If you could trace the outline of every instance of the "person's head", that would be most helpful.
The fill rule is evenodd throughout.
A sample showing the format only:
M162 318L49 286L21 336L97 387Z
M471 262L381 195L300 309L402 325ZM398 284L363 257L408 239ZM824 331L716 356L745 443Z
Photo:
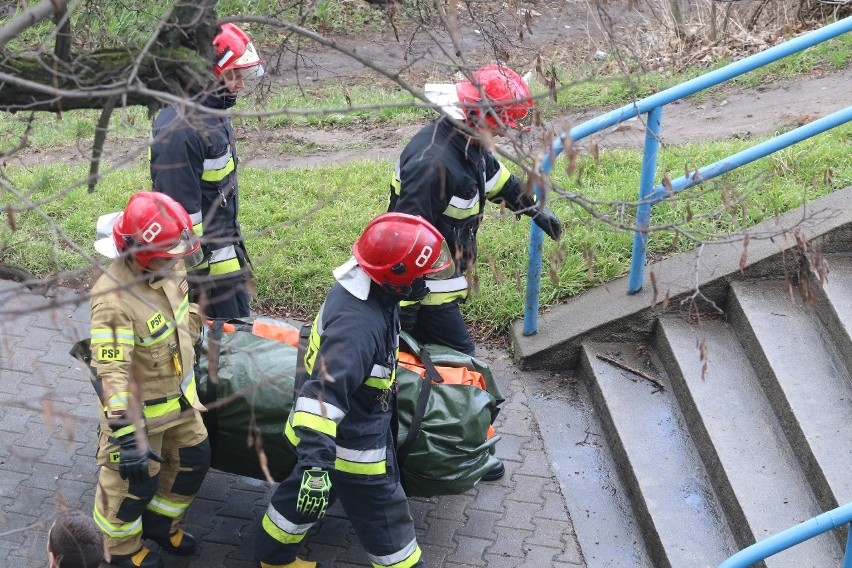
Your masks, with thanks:
M220 77L225 87L231 94L235 95L245 88L246 82L262 77L264 73L262 61L254 47L249 36L239 27L231 23L226 23L221 25L220 33L215 36L212 42L216 52L216 61L213 66L213 70L216 76Z
M112 229L112 244L117 253L129 253L142 270L154 271L162 268L178 259L186 259L186 266L191 267L199 263L203 256L198 238L193 231L192 223L185 209L176 201L165 193L144 191L132 195L125 209L115 220Z
M104 557L103 534L97 527L92 519L78 511L61 512L48 532L48 550L49 568L97 568L101 563Z
M409 291L416 280L423 278L435 280L449 278L455 271L453 259L443 237L438 230L422 217L399 213L385 213L373 219L366 227L353 246L353 253L358 264L373 282L394 293L403 294Z
M439 105L450 116L467 122L471 127L489 131L492 135L501 134L506 128L517 129L523 128L518 122L526 116L533 106L530 89L522 77L510 68L497 64L492 64L479 68L473 75L472 80L467 80L450 85L427 84L425 90L427 98Z

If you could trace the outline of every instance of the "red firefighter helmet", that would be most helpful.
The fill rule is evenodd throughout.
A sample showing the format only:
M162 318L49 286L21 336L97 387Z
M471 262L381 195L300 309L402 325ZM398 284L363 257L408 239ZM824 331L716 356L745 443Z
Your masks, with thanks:
M453 260L446 242L440 232L422 217L399 213L385 213L373 219L353 245L353 253L359 265L375 283L399 289L409 287L417 278L444 279L451 276L455 269Z
M181 205L168 195L158 192L145 191L134 194L130 199L124 211L115 221L112 232L115 247L120 252L129 251L143 269L147 268L152 259L157 258L173 259L178 258L187 258L187 267L197 265L201 255L200 242L194 233L189 215Z
M215 36L212 42L216 50L216 62L213 67L216 76L220 76L225 69L243 69L254 72L255 76L259 77L264 74L262 60L258 55L248 35L239 27L231 23L223 23L221 27L221 32Z
M477 84L469 80L456 83L456 90L460 104L467 120L475 126L491 128L521 128L517 122L525 117L533 105L530 89L522 77L510 68L497 64L492 64L480 68L473 74ZM483 92L487 100L483 102Z

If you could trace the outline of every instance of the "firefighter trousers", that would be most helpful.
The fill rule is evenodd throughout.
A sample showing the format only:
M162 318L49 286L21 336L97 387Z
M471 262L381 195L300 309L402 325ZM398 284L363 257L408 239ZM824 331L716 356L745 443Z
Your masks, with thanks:
M105 535L105 543L111 554L118 555L132 554L139 549L143 535L167 537L181 520L201 485L210 465L210 445L206 429L198 412L194 412L189 416L156 433L148 434L148 441L152 449L160 453L164 460L162 464L149 460L150 479L143 483L133 483L120 477L118 470L119 446L111 439L109 429L101 431L97 456L100 472L96 491L93 515L96 523Z
M475 356L475 346L461 312L459 303L456 301L437 305L420 305L416 317L416 321L410 335L421 344L436 344L446 346L471 356Z
M354 529L374 568L426 568L426 564L421 558L421 551L416 540L414 524L410 511L407 498L399 482L390 480L385 483L365 483L354 480L352 476L331 471L329 475L332 482L330 502L339 499ZM263 518L254 543L254 549L257 560L274 565L287 564L294 561L305 535L316 522L314 518L305 518L295 510L303 469L297 466L293 473L279 485Z

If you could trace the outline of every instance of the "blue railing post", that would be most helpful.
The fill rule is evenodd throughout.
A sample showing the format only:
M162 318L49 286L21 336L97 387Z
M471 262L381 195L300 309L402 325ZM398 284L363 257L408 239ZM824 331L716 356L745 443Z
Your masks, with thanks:
M540 302L541 274L543 231L534 222L530 222L530 236L529 245L527 279L523 335L527 336L537 334L538 320L538 309ZM540 175L548 175L552 166L552 162L563 150L563 138L559 137L553 143L550 151L544 156L539 171ZM542 191L538 184L534 182L533 187L537 199L542 199Z
M646 260L648 233L652 204L645 199L654 192L656 174L662 111L662 105L650 110L647 115L643 160L639 191L639 201L636 214L636 229L634 235L631 263L628 285L628 294L635 294L641 290L643 283L644 268Z

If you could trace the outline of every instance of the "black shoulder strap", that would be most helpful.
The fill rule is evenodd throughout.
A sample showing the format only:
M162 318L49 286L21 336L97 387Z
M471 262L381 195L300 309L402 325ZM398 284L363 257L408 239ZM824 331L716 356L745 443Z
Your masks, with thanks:
M403 466L420 432L421 427L429 397L431 393L432 383L441 383L443 380L437 371L425 346L422 346L419 354L427 374L421 383L421 388L412 418L411 423L404 441L397 451L397 458L400 469Z

